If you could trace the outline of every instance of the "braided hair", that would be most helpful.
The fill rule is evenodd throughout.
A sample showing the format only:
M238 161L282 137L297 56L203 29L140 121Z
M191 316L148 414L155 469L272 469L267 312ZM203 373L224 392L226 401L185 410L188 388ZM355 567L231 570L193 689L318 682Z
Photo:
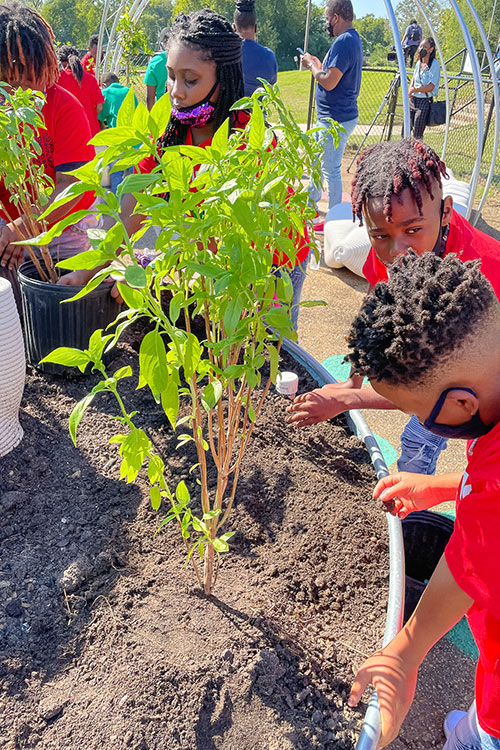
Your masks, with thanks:
M44 89L49 88L56 83L59 75L58 61L53 47L54 35L50 26L36 10L19 2L15 1L7 3L0 3L0 80L10 83L18 82L24 79L31 79Z
M398 385L421 385L427 380L438 365L442 365L468 342L486 316L490 315L496 296L489 282L480 271L480 260L463 262L453 253L441 258L432 253L425 253L419 257L413 251L401 257L390 267L389 281L377 284L364 300L362 307L352 325L348 339L348 346L352 351L346 356L357 372L375 380Z
M176 42L186 46L200 53L203 60L216 62L216 79L219 86L219 95L214 107L213 123L215 131L230 116L230 129L235 122L235 114L230 111L230 107L244 95L241 61L241 52L242 40L225 18L209 9L205 9L187 14L179 13L171 27L167 47ZM160 149L170 146L185 144L189 126L172 118L159 142Z
M422 190L426 191L433 200L436 181L441 186L441 176L447 176L445 164L431 147L414 138L405 138L396 142L380 142L366 149L359 157L351 189L353 220L357 217L362 225L362 210L368 199L375 198L383 198L385 216L389 222L392 216L392 200L394 196L402 204L401 193L409 188L422 217Z
M56 50L57 57L61 63L66 62L77 82L81 86L84 72L83 67L80 61L78 49L70 45L63 45Z
M255 0L236 0L236 4L234 14L234 23L237 29L246 29L253 28L256 26L257 22L255 7Z

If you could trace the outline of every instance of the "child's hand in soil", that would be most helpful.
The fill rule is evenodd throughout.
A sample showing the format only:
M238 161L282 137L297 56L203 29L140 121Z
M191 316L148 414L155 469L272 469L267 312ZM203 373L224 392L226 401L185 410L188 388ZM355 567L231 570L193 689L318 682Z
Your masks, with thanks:
M387 512L402 519L412 512L428 509L440 503L454 499L460 479L460 474L431 476L406 472L400 472L385 477L378 482L373 492L373 497L382 501Z
M288 414L286 422L297 427L302 427L315 424L330 419L347 410L355 407L357 390L350 388L342 388L340 384L330 384L310 392L298 395L287 409Z
M381 721L381 733L378 748L386 747L398 736L400 728L406 716L413 701L416 685L418 668L404 658L397 649L392 646L393 642L366 660L357 673L352 687L348 703L352 707L357 705L368 685L372 684L377 692Z

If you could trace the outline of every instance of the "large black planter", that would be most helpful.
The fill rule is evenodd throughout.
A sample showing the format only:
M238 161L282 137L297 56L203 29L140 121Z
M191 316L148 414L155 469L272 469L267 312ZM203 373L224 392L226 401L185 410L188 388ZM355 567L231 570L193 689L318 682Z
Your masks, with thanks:
M98 328L104 328L115 319L122 307L110 296L110 284L104 283L77 301L60 303L73 297L81 287L71 286L62 286L41 281L33 263L29 260L19 268L18 277L21 290L26 352L27 361L34 366L46 372L56 374L78 374L79 370L49 363L40 364L40 360L57 347L63 346L86 349L91 335Z
M404 622L408 620L419 600L443 553L453 531L454 524L451 519L431 511L421 511L412 513L402 521L405 556L405 566L406 576Z

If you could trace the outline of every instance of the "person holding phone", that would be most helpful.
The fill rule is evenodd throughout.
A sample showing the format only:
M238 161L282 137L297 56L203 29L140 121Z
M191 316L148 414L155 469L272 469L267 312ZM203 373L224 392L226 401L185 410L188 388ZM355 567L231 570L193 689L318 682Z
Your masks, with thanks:
M306 52L301 58L302 65L309 69L317 83L316 94L316 105L318 120L315 138L323 145L322 168L322 177L327 183L329 209L342 201L341 164L347 141L358 121L358 112L357 101L360 89L363 58L363 50L361 40L358 33L353 27L354 12L351 0L329 0L326 6L325 14L329 36L336 37L322 64L318 58ZM331 118L343 126L338 143L335 144L329 130ZM322 185L310 185L311 200L317 204L322 194ZM323 221L315 225L315 232L323 232Z
M257 23L255 7L255 0L237 0L233 20L233 26L238 35L243 38L242 53L242 67L244 82L244 96L251 96L255 90L261 86L259 77L274 85L277 81L278 65L274 51L256 42L257 30Z

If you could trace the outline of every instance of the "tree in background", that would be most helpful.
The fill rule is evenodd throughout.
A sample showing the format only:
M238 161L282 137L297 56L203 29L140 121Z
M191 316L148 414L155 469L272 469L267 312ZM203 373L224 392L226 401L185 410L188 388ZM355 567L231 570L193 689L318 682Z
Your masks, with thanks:
M385 18L378 18L371 14L367 15L354 21L354 26L361 38L364 52L370 66L378 65L387 66L387 54L394 43L389 21Z
M447 59L464 49L465 43L458 22L452 10L448 8L442 8L440 16L440 27L447 30L440 40L444 57ZM482 50L484 46L470 12L463 0L458 0L458 4L462 12L472 37L475 47ZM492 0L474 0L474 6L487 33L490 27L492 11ZM493 55L495 53L500 32L500 9L499 7L491 25L491 32L489 37L490 45ZM458 57L456 68L458 68L462 58Z
M416 5L413 0L401 0L396 7L395 12L400 32L400 38L402 38L407 27L412 19L415 18L422 29L424 37L431 35L430 30L422 13ZM443 6L441 0L425 0L425 5L426 11L431 21L439 30L441 14Z

